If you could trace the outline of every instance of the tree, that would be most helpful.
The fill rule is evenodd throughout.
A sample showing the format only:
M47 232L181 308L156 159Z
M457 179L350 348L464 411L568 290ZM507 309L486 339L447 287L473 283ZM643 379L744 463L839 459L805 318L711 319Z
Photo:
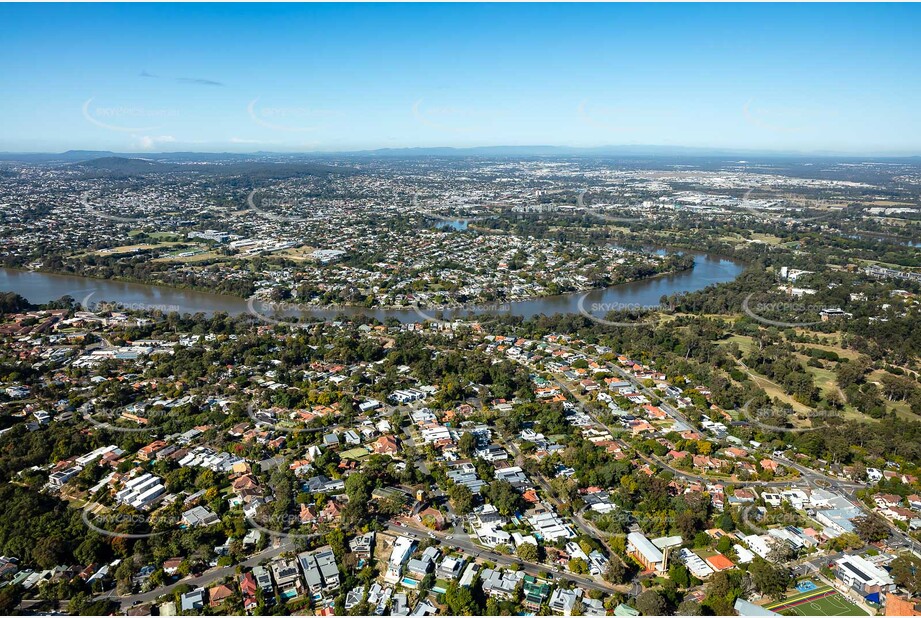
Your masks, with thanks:
M667 605L663 597L656 590L646 590L639 595L636 599L636 608L642 615L651 616L659 616L667 614Z
M765 595L775 598L782 597L790 583L790 578L789 571L784 567L776 566L765 560L759 557L755 557L749 567L749 573L752 579L752 583L759 592Z
M690 574L686 566L676 561L671 564L668 571L669 577L679 588L689 588L691 581Z
M465 515L471 512L473 507L473 495L471 491L466 485L458 484L454 484L449 488L448 493L452 506L458 514Z
M81 544L74 550L74 556L81 564L90 564L102 561L110 555L109 548L101 539L98 534L89 533Z
M477 442L475 437L471 432L466 432L459 438L457 447L459 452L460 452L467 457L472 457Z
M487 497L502 515L507 516L514 514L519 510L523 502L521 496L510 482L503 480L498 480L491 483L485 488Z
M623 562L616 556L612 556L604 573L604 578L608 581L615 584L621 584L625 582L627 574L627 570Z
M332 550L337 560L341 563L345 554L348 552L345 534L341 528L336 528L327 533L325 538L326 542Z
M837 552L849 549L858 549L863 547L864 543L856 534L848 532L840 535L830 540L828 544L829 551Z
M451 615L459 615L470 616L479 614L480 610L469 587L464 587L460 586L455 582L450 583L445 593L444 599Z
M51 568L61 562L67 555L69 549L64 539L58 536L50 536L41 538L36 541L32 550L32 557L38 564L44 568Z
M585 574L589 572L588 564L584 559L577 557L571 559L568 564L568 567L571 572L578 574Z
M699 603L691 599L686 599L679 604L676 611L676 615L681 616L698 616L702 615L702 608Z
M785 563L795 557L796 553L794 549L789 544L784 541L776 538L767 556L767 560L775 564Z
M921 560L911 555L902 555L893 560L890 565L892 578L898 586L903 587L913 594L921 593Z
M886 522L880 516L873 514L856 517L852 520L856 533L860 539L867 543L879 541L888 538L890 530Z
M519 545L516 551L517 556L523 560L529 562L536 562L538 559L538 547L532 543L526 542Z
M741 571L735 570L728 570L715 573L707 584L705 604L717 615L732 615L734 601L741 593Z
M387 517L393 517L400 514L403 510L404 506L404 499L402 494L395 494L386 497L378 503L378 509L381 514Z
M12 615L14 610L22 600L24 591L20 585L8 585L0 589L0 614L8 615Z

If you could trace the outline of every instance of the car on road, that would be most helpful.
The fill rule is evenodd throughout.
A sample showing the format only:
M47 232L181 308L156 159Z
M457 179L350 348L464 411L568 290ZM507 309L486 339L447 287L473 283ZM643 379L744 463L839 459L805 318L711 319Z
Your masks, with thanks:
M444 538L446 538L446 540L452 540L454 538L453 535L448 535Z

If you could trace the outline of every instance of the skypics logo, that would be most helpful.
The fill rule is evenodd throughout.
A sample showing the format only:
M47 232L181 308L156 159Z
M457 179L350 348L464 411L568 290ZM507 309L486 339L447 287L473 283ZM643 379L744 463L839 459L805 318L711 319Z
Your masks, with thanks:
M806 124L798 125L788 124L784 119L790 118L791 114L795 114L796 110L774 110L767 108L755 106L755 98L749 98L742 107L742 113L747 122L759 128L776 133L799 133L804 131Z
M279 132L296 133L314 132L323 127L331 118L339 115L336 111L297 105L272 107L268 106L258 106L261 97L257 97L248 103L246 110L251 120L258 126Z
M261 506L254 512L245 514L245 520L249 526L271 537L277 538L286 543L308 540L324 536L327 532L308 532L310 524L301 520L299 516L293 515L289 510L298 508L294 498L297 492L304 487L288 485L288 477L284 476L285 481L279 484L274 474L268 483L267 488L275 499L267 504ZM279 511L279 505L285 506L288 510ZM283 461L279 467L285 465Z
M252 190L247 197L247 204L248 208L262 217L275 222L288 223L305 223L309 218L299 215L286 214L289 213L295 213L303 209L305 205L298 203L296 199L292 199L278 198L260 195L257 196L257 190ZM255 203L259 201L259 206Z
M109 431L119 433L131 434L138 433L149 433L155 431L155 428L141 427L134 428L128 427L121 427L114 425L107 421L100 421L94 418L91 411L87 410L83 415L82 418L95 427Z
M764 406L756 408L752 408L750 399L739 411L739 416L753 425L772 432L789 433L802 433L816 430L821 426L815 421L826 421L830 419L840 419L844 416L840 411L832 409L810 409L798 411L791 408L782 408L771 406ZM808 422L808 426L802 424ZM793 424L798 422L800 426Z
M174 517L166 515L155 517L143 512L134 510L130 507L122 506L112 509L97 502L91 502L84 507L81 517L84 524L91 530L98 534L112 538L137 539L144 539L156 537L179 529L181 524L180 520Z
M304 329L311 329L325 322L317 317L316 312L324 308L311 305L286 301L273 301L261 300L251 296L247 302L247 312L259 321L275 326L283 326L287 328ZM286 317L296 317L302 318L309 317L311 321L297 321L282 319ZM261 305L263 309L257 309L257 304Z
M85 195L80 197L80 203L87 212L98 218L118 223L124 223L133 224L144 221L147 218L137 216L133 217L129 216L115 215L110 212L110 208L106 208L99 204L91 203L88 197Z
M326 532L293 532L304 524L299 517L289 514L279 515L259 514L255 515L245 515L244 519L249 526L269 536L277 538L285 542L290 542L308 540L326 536Z
M819 314L829 308L824 305L811 304L805 303L783 301L779 302L759 302L752 307L751 300L755 293L750 293L744 299L741 306L743 312L748 316L757 321L767 325L788 328L804 327L821 324L823 320L791 321L786 321L769 318L762 314L767 313L771 315L788 315L792 314L805 317L809 317Z
M119 312L130 311L172 313L175 312L180 312L182 308L178 305L173 304L151 303L139 302L123 303L99 301L93 302L91 300L96 291L92 291L83 298L80 303L84 310L95 313L100 312Z
M247 404L247 414L251 420L255 422L257 426L263 428L267 427L275 431L286 433L314 433L326 430L326 427L306 427L301 423L292 418L282 419L277 418L276 413L270 410L258 409L256 402L251 402Z
M452 328L457 324L461 323L463 319L467 319L477 316L507 314L511 312L513 306L509 303L492 303L464 304L445 308L450 313L450 317L445 317L442 310L436 310L429 308L424 308L415 302L411 307L412 311L419 317L422 322L434 324L447 328Z
M622 133L636 132L638 128L636 121L638 116L649 114L648 110L644 110L595 104L587 99L583 99L576 108L576 115L579 121L596 129L600 129L604 131Z
M81 111L85 120L98 127L111 131L138 134L157 130L161 128L167 120L178 118L180 114L178 110L162 108L158 109L141 106L104 106L94 105L95 98L91 97L85 101L81 107Z
M616 303L592 302L587 309L585 303L588 296L591 292L587 292L578 299L577 307L580 314L589 319L604 326L620 328L634 328L642 326L651 326L655 323L652 321L653 313L661 308L657 305L650 306L636 303ZM626 319L606 319L613 314ZM598 317L602 314L606 317Z
M467 133L487 129L496 118L503 115L495 111L491 111L470 107L427 105L421 97L412 104L411 111L412 115L419 124L442 132Z
M739 209L747 211L757 216L764 217L766 212L772 212L757 206L763 206L767 202L775 201L770 199L758 200L751 198L752 194L757 190L753 187L748 189L740 200L739 205ZM839 213L839 210L830 210L823 214L810 217L801 217L788 215L789 219L796 223L808 223L830 219Z

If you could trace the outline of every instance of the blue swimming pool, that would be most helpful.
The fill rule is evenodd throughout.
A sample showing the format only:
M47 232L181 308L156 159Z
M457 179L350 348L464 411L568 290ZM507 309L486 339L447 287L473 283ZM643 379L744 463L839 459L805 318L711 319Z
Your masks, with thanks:
M804 580L797 583L796 588L801 592L808 592L817 589L817 585L813 582L809 580Z

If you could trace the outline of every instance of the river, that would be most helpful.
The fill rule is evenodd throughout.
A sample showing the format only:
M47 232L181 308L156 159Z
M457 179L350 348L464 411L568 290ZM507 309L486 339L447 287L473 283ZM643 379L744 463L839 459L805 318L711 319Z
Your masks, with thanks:
M359 307L341 307L301 311L290 309L277 314L290 316L302 313L323 319L362 314L382 320L393 316L403 322L419 321L421 317L461 317L474 314L505 313L526 318L541 314L574 313L584 310L602 316L613 308L654 307L662 296L699 290L709 285L734 280L742 271L744 265L729 259L696 253L693 269L678 273L581 293L574 293L475 308L446 310L440 314L426 309L424 314L413 310L370 309ZM33 303L44 303L68 295L91 306L102 301L115 302L128 308L210 314L221 311L236 316L250 311L246 300L231 296L151 285L0 268L0 291L11 291L19 294ZM254 309L263 314L271 314L272 310L257 302Z

